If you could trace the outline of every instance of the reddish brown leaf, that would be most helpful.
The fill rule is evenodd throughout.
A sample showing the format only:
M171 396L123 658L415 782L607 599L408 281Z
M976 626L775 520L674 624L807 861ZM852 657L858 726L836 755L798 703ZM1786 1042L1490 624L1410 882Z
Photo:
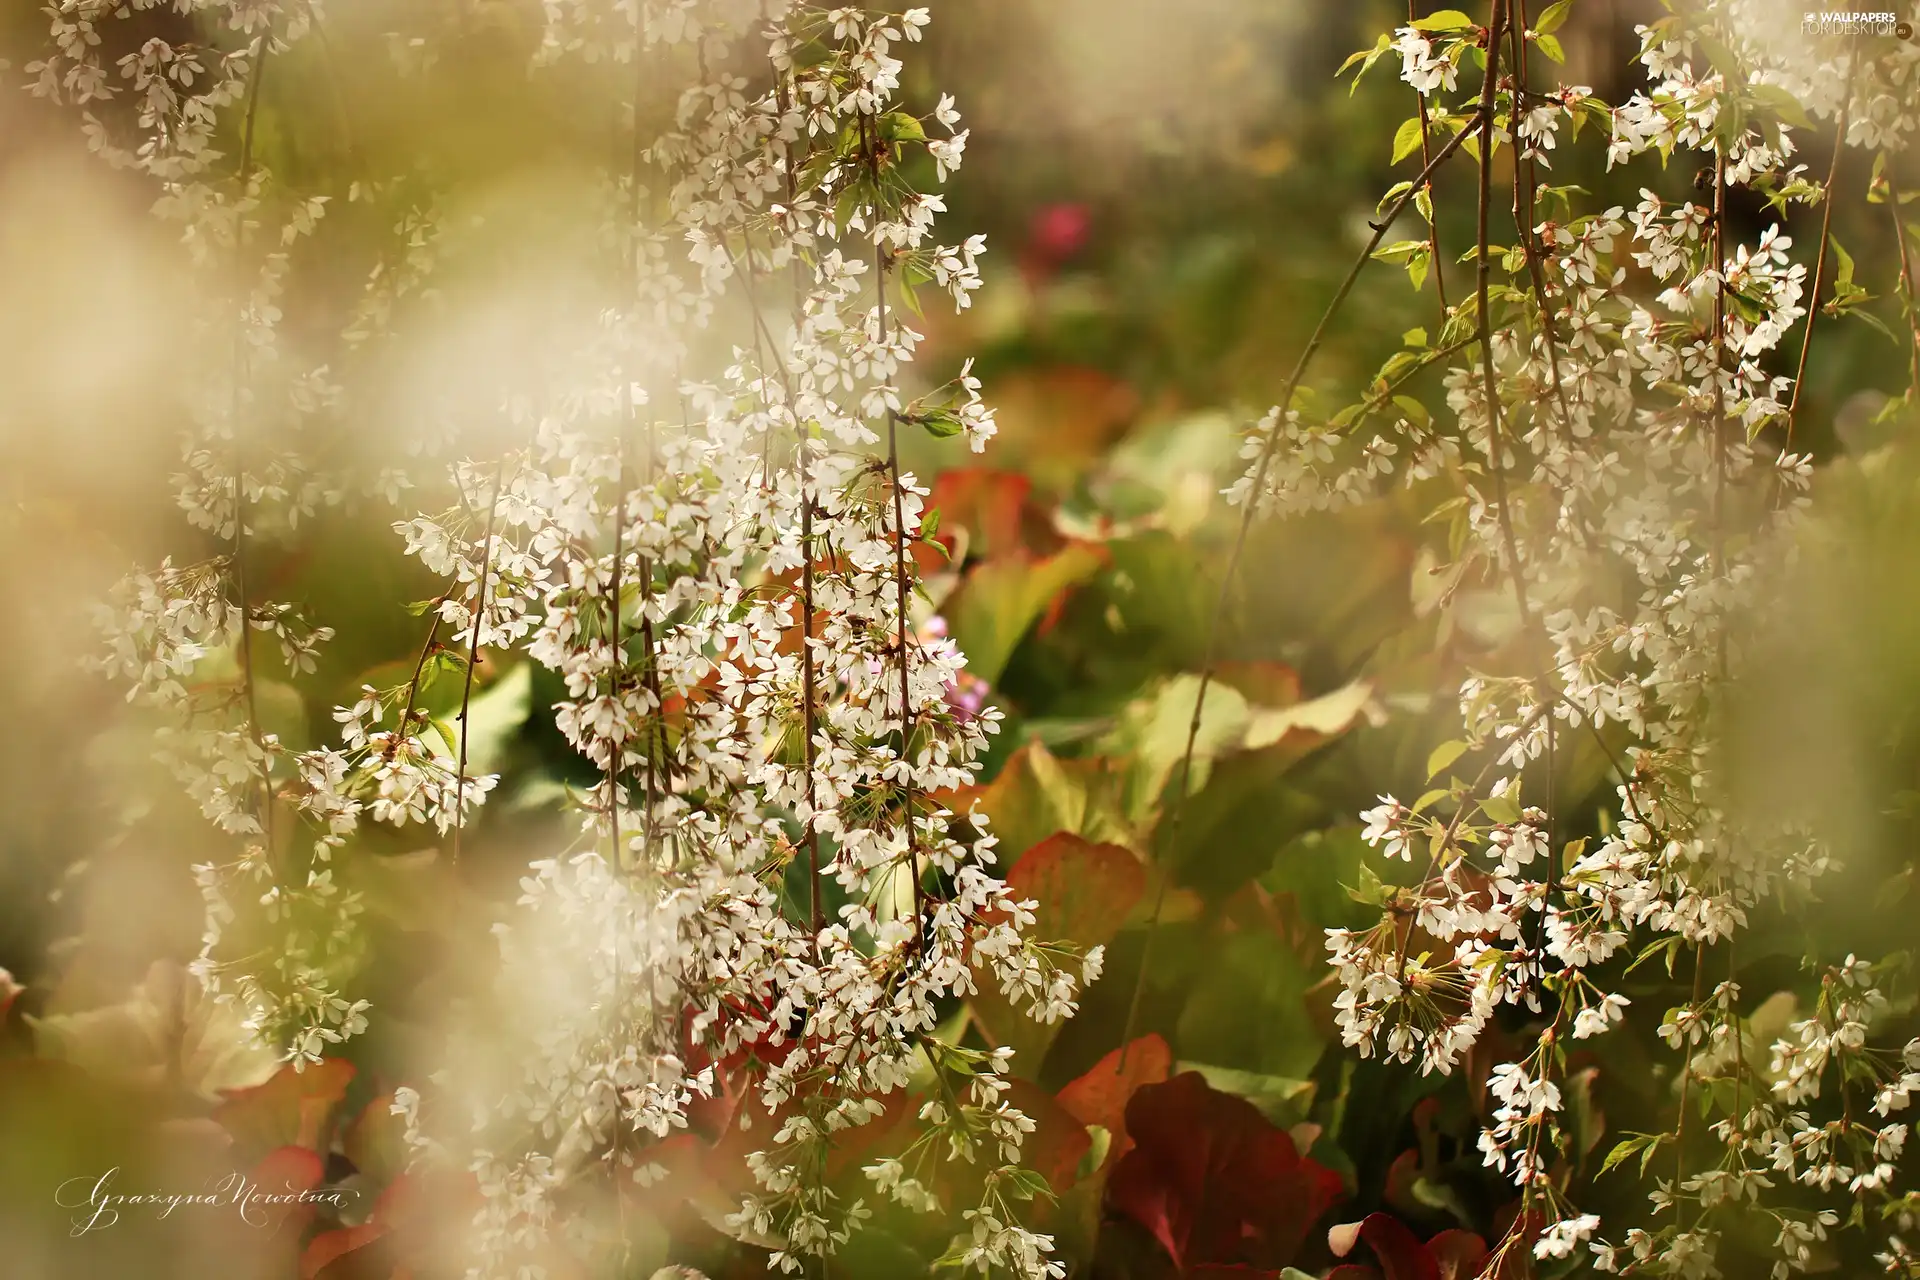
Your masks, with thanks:
M318 1203L302 1202L299 1197L319 1186L324 1178L324 1159L309 1147L287 1144L273 1150L256 1165L248 1176L249 1186L238 1196L241 1218L249 1225L266 1229L270 1234L285 1231L294 1237L303 1231L318 1211Z
M0 1028L4 1026L10 1016L12 1008L18 997L25 989L8 970L0 967Z
M370 1220L359 1225L318 1233L308 1244L300 1259L300 1280L315 1280L327 1271L323 1280L331 1280L341 1270L332 1266L339 1259L366 1249L387 1234L387 1228L382 1224Z
M1111 1145L1103 1168L1109 1168L1134 1145L1125 1128L1125 1109L1134 1092L1143 1085L1163 1083L1171 1073L1172 1053L1167 1043L1158 1033L1145 1036L1107 1054L1090 1070L1067 1085L1056 1095L1063 1109L1084 1125L1100 1125L1111 1134Z
M1345 1257L1363 1241L1377 1260L1374 1267L1352 1264L1334 1270L1330 1280L1471 1280L1486 1257L1485 1243L1477 1234L1458 1230L1442 1231L1423 1244L1408 1227L1389 1214L1373 1213L1360 1222L1337 1225L1328 1232L1329 1247L1337 1257Z
M1258 660L1222 662L1216 666L1215 678L1218 682L1239 692L1250 705L1266 707L1284 707L1293 705L1301 700L1302 685L1299 673L1294 667L1277 661Z
M1023 853L1007 874L1006 882L1019 896L1037 901L1036 922L1030 933L1040 939L1069 941L1084 947L1109 943L1145 892L1145 872L1138 858L1121 845L1092 843L1078 836L1063 832L1055 834Z
M1063 540L1040 508L1030 501L1032 481L1023 474L981 467L946 469L936 479L925 506L940 513L939 539L952 553L970 560L1005 557L1023 550L1042 553L1057 549Z
M1312 1225L1343 1192L1338 1174L1299 1154L1290 1138L1244 1099L1212 1089L1198 1072L1185 1072L1164 1083L1138 1087L1126 1107L1126 1128L1135 1145L1115 1167L1107 1186L1108 1204L1152 1233L1182 1269L1211 1264L1279 1268L1292 1262Z
M1021 1151L1022 1163L1046 1176L1055 1193L1063 1193L1073 1186L1080 1163L1091 1148L1091 1137L1083 1123L1071 1114L1051 1095L1027 1080L1013 1079L1007 1096L1009 1102L1035 1123L1035 1131L1026 1138Z
M411 1273L401 1260L396 1237L417 1213L415 1187L404 1174L383 1191L363 1223L317 1234L308 1244L300 1259L300 1280L399 1280Z
M342 1059L327 1059L298 1073L289 1064L263 1084L250 1088L224 1091L224 1099L212 1112L213 1118L232 1134L242 1155L253 1155L288 1146L319 1150L329 1118L342 1099L356 1072L352 1064Z
M1436 1264L1439 1280L1474 1280L1488 1253L1485 1241L1475 1233L1458 1229L1451 1229L1440 1232L1428 1241L1426 1247Z
M1113 761L1101 756L1059 760L1038 741L1030 741L1017 749L989 784L960 788L939 797L940 802L956 814L966 816L977 806L988 819L999 844L997 852L1003 874L1023 853L1057 832L1069 832L1091 838L1119 832L1117 801L1122 776Z

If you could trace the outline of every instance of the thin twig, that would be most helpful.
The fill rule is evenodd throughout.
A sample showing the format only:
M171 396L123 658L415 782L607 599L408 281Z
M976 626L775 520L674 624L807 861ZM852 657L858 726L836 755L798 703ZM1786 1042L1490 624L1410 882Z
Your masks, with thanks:
M469 620L469 645L458 720L460 726L456 783L455 807L451 863L457 866L461 855L461 839L465 824L464 798L469 742L468 721L481 633L487 608L496 520L504 485L506 460L504 454L496 466L493 483L493 493L483 540L481 570L474 609Z
M1906 229L1901 220L1899 191L1891 168L1885 175L1888 189L1888 202L1894 227L1900 269L1898 278L1903 295L1904 308L1912 331L1909 345L1910 367L1910 395L1920 395L1920 301L1917 301L1913 271L1909 260Z
M1515 155L1515 221L1539 311L1551 379L1564 430L1573 431L1573 419L1559 368L1553 309L1549 301L1541 252L1534 230L1538 179L1534 160L1526 154L1520 138L1520 103L1526 92L1527 76L1525 38L1527 19L1525 0L1515 0L1517 21L1510 23L1515 88L1510 123Z
M1685 1176L1685 1161L1684 1144L1689 1096L1693 1075L1692 1065L1693 1059L1690 1035L1683 1045L1683 1063L1674 1141L1676 1152L1676 1168L1673 1192L1675 1199L1675 1221L1679 1221L1679 1208L1678 1199ZM1696 942L1694 953L1695 961L1689 1010L1696 1014L1701 997L1705 946Z
M1179 780L1165 816L1168 849L1175 849L1207 692L1217 672L1219 643L1231 592L1258 510L1260 494L1277 451L1280 433L1277 427L1264 442L1255 463L1251 486L1224 570L1209 624L1199 685L1179 770ZM1469 123L1441 149L1373 227L1373 235L1358 255L1315 327L1290 374L1278 403L1282 415L1286 412L1333 319L1347 299L1357 279L1397 217L1432 174L1461 147L1474 128ZM1144 985L1165 904L1170 875L1164 870L1158 883L1124 1029L1116 1071L1123 1071L1137 1024Z
M1823 196L1820 238L1810 293L1802 345L1797 362L1792 394L1786 412L1785 447L1791 445L1796 416L1820 305L1820 290L1825 271L1830 238L1829 231L1842 155L1845 150L1851 91L1844 93L1837 117L1835 140ZM1716 189L1716 244L1720 234L1718 221L1720 194ZM1853 62L1853 42L1849 41L1848 68ZM1715 325L1718 333L1723 319L1717 311ZM1848 84L1848 71L1842 71L1841 84ZM1716 171L1716 186L1722 185ZM1723 256L1720 270L1725 270Z
M1559 367L1553 310L1547 295L1545 275L1534 230L1537 170L1521 136L1521 103L1527 92L1526 0L1512 0L1514 8L1508 19L1513 77L1510 117L1510 142L1514 150L1514 217L1539 312L1541 328L1555 400L1559 408L1562 430L1572 434L1574 425ZM1544 759L1548 849L1557 849L1557 722L1551 714L1547 719ZM1552 683L1544 645L1535 664L1542 689ZM1522 593L1523 641L1532 644ZM1539 928L1545 931L1545 913L1539 917ZM1519 566L1516 561L1515 572L1518 585Z
M1498 513L1497 517L1520 617L1523 641L1531 645L1532 612L1513 522L1505 460L1506 445L1501 425L1501 410L1491 345L1489 227L1495 89L1499 65L1500 39L1507 12L1504 0L1492 0L1486 54L1487 65L1481 93L1479 177L1476 243L1476 322L1481 348L1482 381L1488 419L1490 462ZM1517 136L1511 141L1518 151Z
M621 624L624 562L626 551L624 543L628 488L625 435L617 435L618 469L614 518L614 538L610 582L610 629L611 695L617 705L623 702L624 657ZM625 860L621 839L619 784L625 750L624 739L610 744L607 768L608 808L615 872L623 872ZM633 412L633 397L630 389L626 392L629 420Z
M1724 514L1727 473L1726 442L1726 392L1723 364L1726 345L1725 162L1724 148L1716 146L1714 180L1713 249L1717 284L1714 295L1712 320L1714 339L1713 378L1714 406L1713 443L1714 487L1712 497L1712 537L1711 550L1714 576L1717 580L1725 575L1724 540ZM1727 664L1727 637L1724 618L1719 629L1719 664L1724 678Z
M416 708L418 694L421 688L426 664L434 649L439 626L442 620L439 609L449 596L444 594L431 605L432 620L426 637L420 650L408 687L407 694L395 733L390 737L382 753L383 757L390 760L404 739Z
M244 322L236 317L229 426L234 442L234 528L231 558L240 619L239 656L250 738L260 757L260 823L268 867L275 865L272 766L258 712L248 583L246 572L245 541L248 511L246 484L245 450L239 421L242 407L242 388L247 379ZM261 85L271 46L267 34L258 37L258 53L247 91L241 152L239 157L234 242L236 265L243 265L246 234L245 204L251 179L256 120Z
M1445 290L1443 268L1437 222L1437 211L1432 200L1432 184L1429 176L1421 185L1427 197L1427 217L1429 228L1429 252L1431 267L1443 325L1450 313ZM1423 166L1430 176L1432 163L1429 114L1425 92L1415 89L1420 129L1421 155ZM1408 0L1408 12L1410 25L1417 21L1417 0Z

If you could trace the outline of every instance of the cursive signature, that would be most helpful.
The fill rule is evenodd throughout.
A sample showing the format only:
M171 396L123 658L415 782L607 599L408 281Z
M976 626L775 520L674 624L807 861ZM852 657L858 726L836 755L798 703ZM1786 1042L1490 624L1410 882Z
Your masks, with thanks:
M54 1193L57 1206L75 1211L69 1233L74 1238L118 1224L124 1210L140 1207L155 1209L157 1218L164 1220L184 1207L233 1208L247 1225L260 1228L278 1223L272 1210L302 1205L327 1205L337 1209L344 1207L346 1197L357 1193L348 1188L330 1187L303 1189L284 1182L281 1190L267 1189L248 1175L235 1171L212 1183L206 1191L192 1192L159 1190L132 1192L114 1190L122 1170L117 1166L101 1174L76 1176L60 1184Z

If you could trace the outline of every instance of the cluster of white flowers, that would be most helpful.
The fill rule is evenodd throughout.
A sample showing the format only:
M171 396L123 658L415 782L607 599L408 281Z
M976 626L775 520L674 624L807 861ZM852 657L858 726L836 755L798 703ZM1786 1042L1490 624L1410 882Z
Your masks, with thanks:
M1299 403L1276 409L1248 435L1248 470L1228 492L1253 514L1327 509L1362 499L1405 457L1407 485L1453 482L1433 519L1452 524L1449 596L1479 577L1510 620L1496 650L1510 666L1473 674L1460 689L1464 737L1434 753L1432 789L1409 805L1387 795L1361 816L1367 843L1414 868L1413 883L1378 887L1379 924L1328 932L1344 1044L1444 1073L1460 1062L1505 1005L1546 1016L1524 1055L1494 1067L1483 1157L1522 1187L1526 1210L1496 1256L1526 1245L1540 1258L1567 1258L1600 1227L1570 1202L1558 1173L1567 1042L1603 1034L1628 1016L1613 957L1702 959L1735 935L1759 901L1817 878L1829 860L1802 835L1739 828L1720 805L1710 712L1740 653L1733 618L1750 608L1808 501L1810 460L1792 451L1793 382L1767 369L1811 311L1809 269L1777 225L1741 245L1725 222L1726 191L1748 186L1781 205L1826 195L1792 160L1792 93L1859 147L1896 148L1919 116L1912 45L1772 50L1740 36L1760 25L1741 4L1718 4L1641 29L1649 88L1608 109L1582 88L1534 93L1510 3L1494 0L1489 30L1444 22L1402 29L1392 47L1431 118L1498 144L1522 138L1512 203L1522 242L1506 252L1478 243L1476 296L1449 311L1435 340L1416 330L1360 403L1317 421ZM1769 1172L1888 1203L1905 1125L1866 1125L1850 1104L1824 1119L1804 1110L1835 1077L1875 1098L1881 1116L1906 1102L1912 1074L1866 1041L1882 1000L1871 967L1850 960L1829 974L1819 1013L1775 1047L1771 1091L1727 981L1673 1013L1660 1031L1680 1054L1679 1107L1708 1080L1730 1085L1734 1102L1708 1155L1672 1134L1685 1173L1652 1193L1669 1225L1588 1246L1601 1269L1649 1275L1715 1276L1716 1208L1742 1202L1778 1222L1780 1275L1810 1266L1833 1213L1760 1200ZM1542 210L1572 197L1537 182L1558 119L1606 121L1609 162L1694 155L1700 200L1676 205L1646 190L1638 206L1552 218ZM1555 837L1553 754L1579 737L1608 752L1616 772L1619 806L1595 841ZM1471 101L1449 109L1432 101L1464 56L1488 68ZM1444 367L1445 415L1402 391L1428 367ZM1407 240L1374 256L1425 262L1428 243ZM1681 1200L1698 1208L1682 1225L1670 1211Z
M447 586L422 606L425 635L411 678L335 710L340 744L294 751L260 728L248 628L275 635L296 678L328 632L246 594L246 543L350 491L344 477L317 478L292 450L291 428L346 396L320 369L288 374L273 344L287 251L325 207L275 190L248 151L228 166L211 146L217 121L251 141L261 65L318 20L312 6L195 4L209 33L237 32L230 53L149 46L119 69L143 102L134 143L86 116L96 150L151 174L211 276L241 258L260 283L208 305L236 358L191 385L204 411L178 491L191 522L231 548L203 565L131 577L110 617L110 671L178 713L196 745L189 784L242 851L199 872L209 909L202 978L229 982L254 1009L257 1029L304 1063L364 1025L365 1005L337 993L356 958L355 897L333 885L331 859L365 819L459 831L497 779L468 773L465 715L482 649L522 652L565 684L553 721L600 778L578 797L584 822L575 848L531 867L517 913L501 926L501 990L548 993L486 1105L459 1116L459 1069L401 1102L418 1152L468 1167L482 1188L469 1275L536 1277L562 1251L596 1247L560 1224L559 1199L598 1169L620 1195L661 1175L648 1149L680 1131L725 1070L746 1073L749 1102L774 1118L750 1164L759 1187L729 1220L741 1238L773 1242L781 1270L832 1251L867 1211L828 1185L826 1155L837 1134L886 1113L883 1100L929 1070L939 1086L906 1153L867 1171L874 1188L908 1207L966 1213L952 1259L978 1272L1055 1277L1050 1240L1018 1225L1018 1206L1044 1189L1018 1162L1031 1121L1006 1101L1008 1053L968 1050L937 1038L942 1013L984 981L1043 1021L1067 1017L1101 959L1027 937L1034 911L993 874L994 840L980 814L951 812L939 798L972 782L999 713L951 701L965 659L915 606L927 489L901 463L902 432L986 444L994 428L971 370L916 398L900 386L921 336L904 322L914 285L930 283L964 309L978 286L983 240L935 241L941 196L914 185L923 163L939 181L962 164L968 135L949 96L923 117L899 108L900 47L919 40L929 15L777 0L548 0L539 64L570 74L582 63L629 69L633 160L606 173L601 239L610 267L591 340L537 353L538 382L501 390L503 415L521 444L493 458L448 460L454 504L393 523L408 552ZM51 8L57 54L31 69L44 93L85 106L122 88L93 60L112 5L70 0ZM432 263L432 220L424 211L405 218L341 339L351 349L381 336L396 296L417 289ZM458 728L427 715L421 692L444 671L465 681ZM986 1164L978 1207L940 1205L952 1159ZM270 203L290 208L281 241L256 262L247 229ZM273 814L298 813L316 833L311 859L294 859ZM394 501L417 486L406 470L383 466L363 487ZM640 97L674 85L672 118L655 133ZM416 452L447 437L424 423Z
M345 790L346 773L336 752L291 749L261 722L262 646L270 636L287 676L311 675L332 629L307 619L299 607L250 595L246 573L250 540L287 533L332 496L295 447L304 423L335 410L340 393L325 367L305 363L280 340L281 304L294 246L314 233L328 198L280 190L254 152L256 117L263 66L309 33L318 7L255 2L178 5L63 0L47 6L53 50L26 68L33 93L79 108L88 146L107 163L134 172L151 185L155 215L176 228L201 286L178 300L197 339L198 358L169 389L191 414L174 491L186 519L218 549L192 562L129 575L101 610L107 648L98 665L161 713L159 751L210 821L240 846L231 857L195 867L207 910L203 949L194 969L204 983L246 1006L248 1028L303 1066L364 1027L366 1003L343 996L341 984L361 960L354 922L361 909L359 894L336 883L330 859L354 827L360 806ZM187 14L198 35L171 43L155 35L108 62L103 51L126 45L121 22L159 8ZM305 819L314 839L305 851L274 818L280 807ZM213 145L223 135L239 139L237 157Z

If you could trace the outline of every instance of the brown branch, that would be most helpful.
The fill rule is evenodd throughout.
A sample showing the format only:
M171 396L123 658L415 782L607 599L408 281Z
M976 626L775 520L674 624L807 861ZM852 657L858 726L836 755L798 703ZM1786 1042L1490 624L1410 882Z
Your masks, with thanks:
M894 559L898 617L899 681L901 728L902 795L916 915L915 946L925 947L927 918L914 816L914 796L911 763L911 742L914 726L910 695L910 634L909 591L906 561L903 489L898 454L898 415L889 407L886 466L892 490ZM878 232L880 223L880 172L877 142L873 137L870 117L861 116L861 129L874 186L872 207L874 242L873 264L876 276L878 342L885 344L888 334L888 318L885 291L885 266Z
M441 618L439 608L449 597L444 594L431 605L433 616L427 635L417 658L415 667L409 682L406 700L394 735L390 737L382 753L383 757L390 760L396 752L399 744L405 737L417 703L417 697L422 684L425 666L434 649Z
M1489 241L1494 105L1502 27L1508 16L1504 0L1491 0L1486 56L1487 64L1481 92L1479 179L1476 243L1476 322L1481 348L1482 379L1488 422L1491 469L1498 511L1498 522L1509 565L1523 636L1529 644L1532 615L1513 522L1505 464L1505 442L1501 424L1500 402L1492 352L1489 307L1490 274ZM1517 135L1509 140L1518 152Z
M505 480L505 456L496 465L491 503L483 540L480 580L477 586L474 609L469 620L469 646L458 718L460 726L451 863L457 866L461 855L461 839L465 824L464 793L468 760L468 721L482 626L488 605L488 594L496 520Z
M1429 253L1433 277L1443 326L1450 313L1445 290L1437 221L1437 211L1432 202L1430 120L1425 92L1415 89L1420 131L1421 158L1427 177L1421 185L1427 196L1427 217L1429 229ZM1417 21L1417 0L1408 0L1409 24Z
M1549 301L1540 247L1534 233L1538 179L1534 160L1526 155L1520 140L1520 103L1526 92L1527 76L1525 38L1527 15L1525 0L1515 0L1517 21L1509 23L1515 83L1510 120L1515 156L1515 219L1540 315L1543 339L1548 359L1549 371L1564 430L1573 430L1573 419L1559 368L1553 309Z
M1901 221L1899 191L1890 167L1886 175L1889 208L1894 226L1900 268L1898 277L1908 321L1912 332L1909 346L1910 366L1910 395L1920 395L1920 302L1916 302L1916 292L1913 271L1909 259L1906 229Z
M1820 237L1810 294L1802 345L1797 362L1792 395L1786 410L1785 446L1790 446L1820 304L1820 290L1827 260L1830 236L1829 232L1841 159L1845 148L1851 92L1844 93L1837 117L1835 141L1824 192ZM1720 242L1720 164L1716 166L1716 247ZM1715 324L1717 334L1721 333L1724 317L1721 301L1717 298ZM1848 68L1853 63L1853 45L1849 41ZM1720 270L1724 271L1724 254L1720 253ZM1844 71L1841 78L1843 85L1849 82ZM1720 354L1716 349L1716 371ZM1724 295L1724 280L1720 292Z
M272 767L258 713L245 548L247 509L245 451L239 420L242 406L242 388L248 377L243 322L236 316L229 427L234 440L234 529L231 559L240 616L239 655L249 734L261 760L259 814L268 867L275 865ZM237 267L243 265L246 230L245 202L251 177L258 102L270 46L267 33L257 39L259 51L247 89L235 211L234 248Z

